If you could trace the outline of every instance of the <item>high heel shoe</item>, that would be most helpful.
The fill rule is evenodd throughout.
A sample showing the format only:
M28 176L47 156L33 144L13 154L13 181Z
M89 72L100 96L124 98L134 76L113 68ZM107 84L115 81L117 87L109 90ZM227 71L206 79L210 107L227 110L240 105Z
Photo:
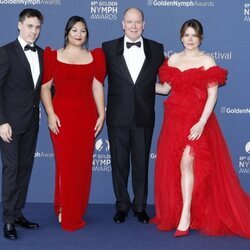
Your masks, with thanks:
M189 228L186 229L188 230L181 231L183 230L179 230L177 229L174 234L174 237L178 237L187 236L189 233Z
M58 215L58 221L60 225L62 221L62 209L60 208Z

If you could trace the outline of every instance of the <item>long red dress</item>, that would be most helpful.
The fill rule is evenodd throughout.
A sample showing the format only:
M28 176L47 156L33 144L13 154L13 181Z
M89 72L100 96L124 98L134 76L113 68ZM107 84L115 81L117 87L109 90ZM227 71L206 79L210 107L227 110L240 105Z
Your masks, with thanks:
M227 146L214 113L212 113L206 124L202 135L199 140L189 141L188 137L191 127L199 121L207 98L207 88L219 83L224 83L228 72L217 65L206 70L202 67L189 69L181 72L178 68L169 66L167 60L160 69L160 81L169 83L172 87L171 94L168 99L164 102L164 119L160 135L158 140L156 165L155 174L155 196L156 216L151 221L157 224L157 228L161 230L169 230L176 229L180 219L182 208L182 200L180 180L181 176L180 169L180 162L184 149L188 144L191 148L190 153L194 158L194 185L191 209L191 228L199 230L203 233L209 235L230 235L234 234L246 237L250 237L250 197L241 187L233 166Z
M52 139L55 156L56 165L55 186L55 195L54 199L55 211L58 216L59 210L62 210L62 220L61 224L62 228L69 231L73 231L84 226L85 222L83 219L87 206L89 197L92 171L92 161L94 146L94 128L98 115L92 91L92 83L94 77L103 84L106 72L104 55L101 49L96 49L91 52L93 59L92 63L75 65L64 63L57 60L57 51L47 47L44 52L44 72L43 83L47 82L53 78L55 90L55 94L53 98L53 106L55 111L61 122L60 132L56 135L51 132L50 134Z

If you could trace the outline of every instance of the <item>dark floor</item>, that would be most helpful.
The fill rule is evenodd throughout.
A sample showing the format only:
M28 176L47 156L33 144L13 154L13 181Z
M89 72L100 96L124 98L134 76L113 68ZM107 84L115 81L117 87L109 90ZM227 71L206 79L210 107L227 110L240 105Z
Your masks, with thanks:
M89 206L86 217L87 225L85 228L72 233L63 231L58 224L53 212L53 204L27 204L24 213L28 219L40 223L40 229L35 231L17 228L19 239L14 241L10 241L0 237L0 250L11 249L16 249L20 250L29 249L40 250L47 249L73 250L77 249L92 250L117 250L131 250L135 249L140 250L190 250L222 250L226 249L235 250L241 250L250 249L250 240L245 239L238 237L210 237L202 235L195 231L192 231L189 236L181 238L173 238L173 232L162 232L157 230L153 224L144 225L140 223L133 217L132 213L130 213L125 223L118 225L114 223L112 219L114 212L114 206L98 204ZM148 206L149 215L154 215L153 206Z

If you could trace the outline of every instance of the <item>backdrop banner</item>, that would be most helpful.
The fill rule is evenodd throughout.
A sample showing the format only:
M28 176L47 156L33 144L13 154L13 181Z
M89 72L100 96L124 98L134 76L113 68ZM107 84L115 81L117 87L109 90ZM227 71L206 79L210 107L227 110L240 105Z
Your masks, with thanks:
M16 39L18 34L17 27L19 12L25 8L37 8L43 13L45 18L40 37L37 43L42 47L50 46L55 49L63 47L64 33L64 28L69 17L73 15L80 15L86 19L90 33L90 49L101 47L102 42L122 36L123 32L121 23L125 9L133 6L141 8L145 15L145 30L143 35L148 38L164 44L165 53L166 57L182 49L179 32L184 21L194 18L200 20L204 27L204 38L202 42L201 49L216 59L217 64L229 70L227 84L219 89L218 99L215 110L230 151L235 169L239 177L241 184L246 191L250 192L250 92L250 51L249 47L250 35L250 0L239 0L235 1L221 0L193 0L189 1L179 0L133 0L129 1L121 0L114 1L70 0L0 0L0 46ZM35 161L27 201L47 203L53 202L54 184L54 155L47 125L47 117L41 104L39 137L35 156ZM109 144L106 126L96 140L92 166L93 174L90 203L114 203L115 199L112 186L111 171L112 167L109 150ZM156 95L156 121L150 156L148 204L154 203L154 171L157 140L162 123L163 111L163 100L168 97ZM107 82L105 82L105 92L107 92ZM129 186L132 197L133 196L131 186Z

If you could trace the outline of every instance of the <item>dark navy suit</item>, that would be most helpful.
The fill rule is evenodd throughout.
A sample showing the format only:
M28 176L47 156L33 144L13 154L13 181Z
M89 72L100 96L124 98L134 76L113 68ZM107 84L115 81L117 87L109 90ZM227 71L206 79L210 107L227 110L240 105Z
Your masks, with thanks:
M155 118L155 112L154 108L155 102L155 86L157 79L158 69L164 61L164 54L163 45L149 39L143 38L143 44L145 59L141 70L135 83L133 81L130 74L123 54L124 50L124 37L103 43L103 48L106 58L108 78L107 118L108 133L110 144L112 172L114 190L116 197L116 208L127 213L131 207L131 203L127 188L129 172L131 162L132 168L132 184L134 195L131 208L135 211L145 210L148 190L148 165L151 142Z
M18 40L17 40L0 48L0 124L9 123L12 129L12 140L10 144L0 139L0 144L3 169L2 174L2 193L3 219L4 223L14 223L15 218L22 216L21 210L24 206L26 198L33 164L39 124L39 105L43 62L42 56L43 50L37 46L37 51L39 59L40 69L40 75L35 86L33 80L30 66L25 54Z

